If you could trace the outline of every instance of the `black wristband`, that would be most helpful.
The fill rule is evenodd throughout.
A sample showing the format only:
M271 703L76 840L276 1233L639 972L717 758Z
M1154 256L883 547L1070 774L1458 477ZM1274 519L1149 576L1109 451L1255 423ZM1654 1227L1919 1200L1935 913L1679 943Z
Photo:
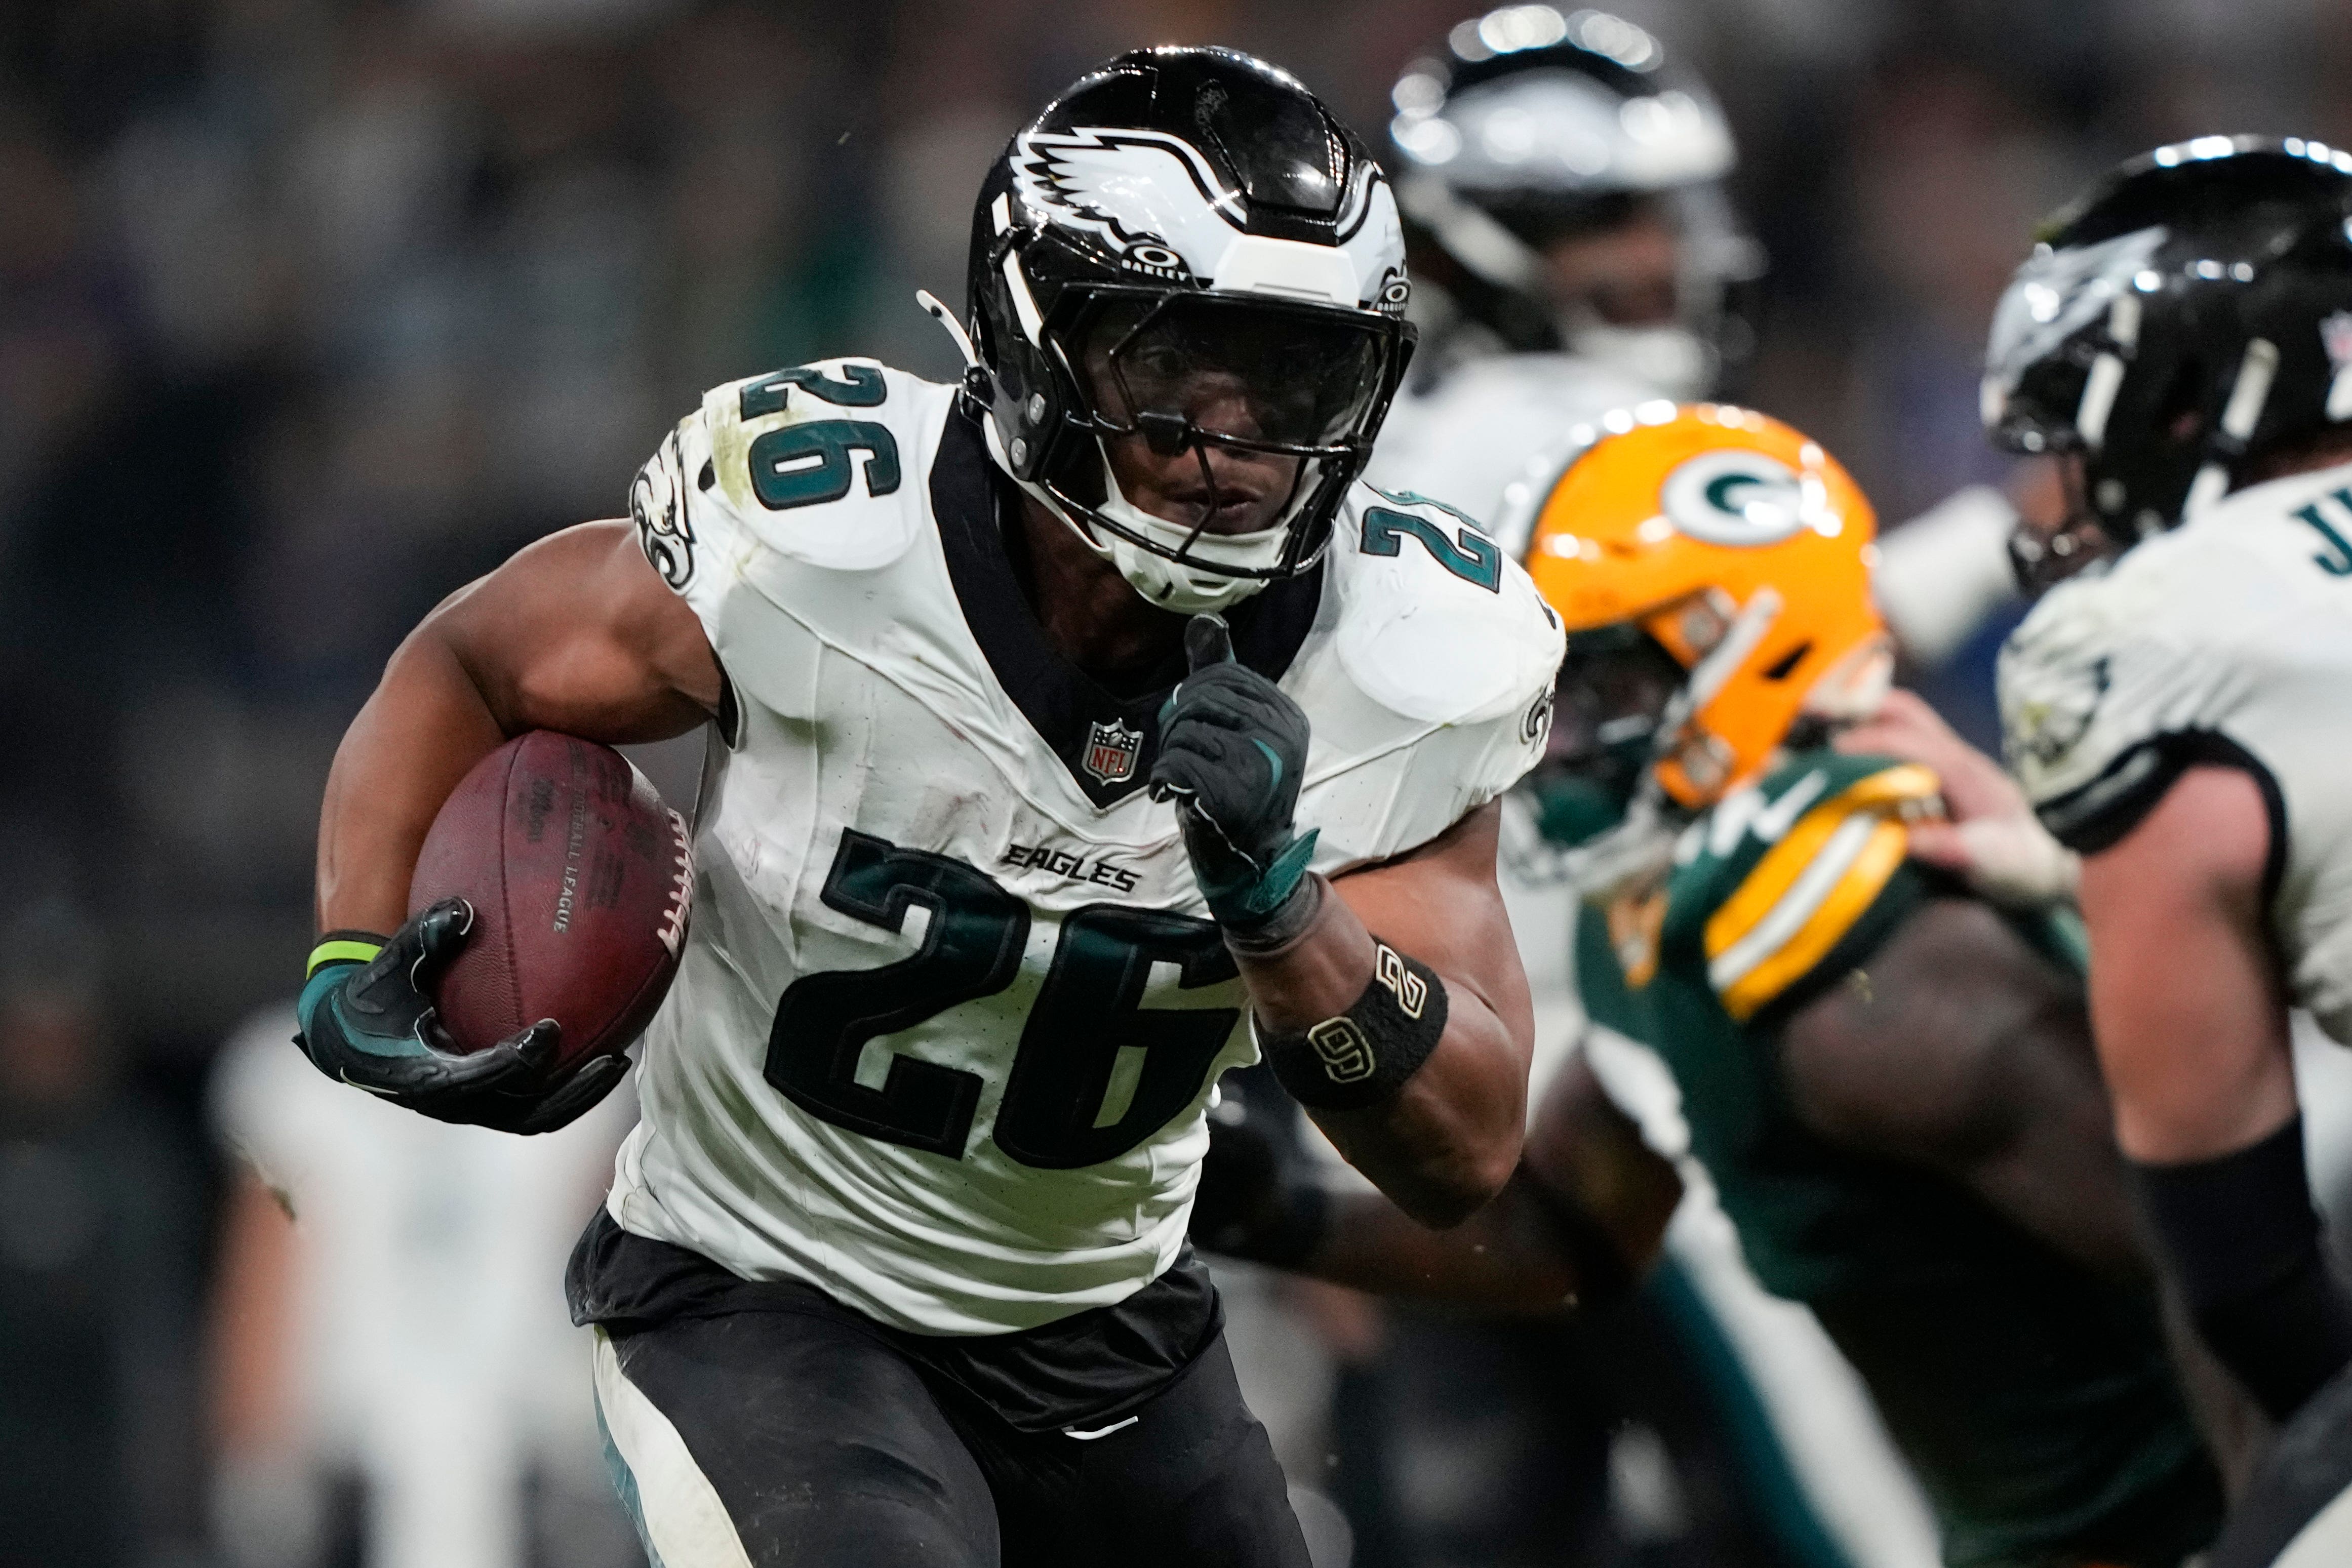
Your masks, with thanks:
M2181 1165L2133 1165L2141 1200L2184 1292L2191 1314L2208 1345L2275 1420L2290 1415L2327 1378L2352 1360L2352 1302L2333 1278L2319 1249L2319 1219L2312 1206L2305 1166L2301 1120L2299 1116L2270 1136L2245 1149L2210 1160Z
M1390 1100L1438 1047L1448 1016L1448 998L1442 979L1426 967L1374 937L1374 976L1347 1011L1300 1030L1273 1030L1254 1019L1263 1053L1284 1087L1300 1104L1316 1109L1346 1110L1365 1108Z

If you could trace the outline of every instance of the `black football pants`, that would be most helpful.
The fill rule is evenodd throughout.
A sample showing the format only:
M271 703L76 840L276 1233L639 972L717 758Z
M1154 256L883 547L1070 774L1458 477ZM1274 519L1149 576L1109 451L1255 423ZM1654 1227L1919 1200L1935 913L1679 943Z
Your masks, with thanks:
M925 1374L846 1312L740 1312L679 1319L622 1335L597 1330L595 1379L600 1416L616 1482L658 1568L1307 1568L1305 1544L1265 1431L1244 1406L1222 1334L1162 1391L1126 1417L1089 1429L1023 1433L956 1386Z

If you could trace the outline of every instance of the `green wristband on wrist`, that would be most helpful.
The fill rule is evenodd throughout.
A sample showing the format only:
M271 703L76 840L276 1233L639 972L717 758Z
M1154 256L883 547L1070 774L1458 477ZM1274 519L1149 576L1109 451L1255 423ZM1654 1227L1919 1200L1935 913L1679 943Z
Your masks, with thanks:
M364 964L373 960L383 948L384 939L373 934L356 931L334 931L327 934L312 949L305 966L306 980L326 965L342 962Z

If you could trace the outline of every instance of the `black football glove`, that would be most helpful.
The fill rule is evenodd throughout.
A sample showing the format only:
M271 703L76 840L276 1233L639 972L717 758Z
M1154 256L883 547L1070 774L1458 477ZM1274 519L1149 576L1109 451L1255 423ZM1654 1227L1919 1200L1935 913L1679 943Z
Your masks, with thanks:
M1314 1175L1298 1136L1297 1107L1269 1070L1262 1064L1232 1071L1220 1082L1218 1103L1209 1112L1210 1148L1202 1166L1190 1223L1190 1239L1204 1249L1277 1267L1293 1267L1310 1253L1325 1233L1328 1197Z
M465 943L474 913L462 898L439 902L411 919L371 957L360 956L369 944L351 939L326 943L297 1005L300 1030L294 1040L324 1074L436 1119L528 1134L555 1130L576 1119L609 1093L627 1070L627 1059L617 1055L599 1057L559 1076L550 1074L561 1031L553 1019L541 1020L484 1051L460 1053L440 1025L430 988Z
M1229 931L1263 929L1298 894L1315 847L1316 832L1296 833L1293 821L1308 747L1309 725L1304 711L1274 681L1234 660L1228 627L1220 617L1204 614L1192 617L1184 635L1191 671L1161 710L1160 744L1149 781L1154 800L1176 799L1192 867L1214 918Z

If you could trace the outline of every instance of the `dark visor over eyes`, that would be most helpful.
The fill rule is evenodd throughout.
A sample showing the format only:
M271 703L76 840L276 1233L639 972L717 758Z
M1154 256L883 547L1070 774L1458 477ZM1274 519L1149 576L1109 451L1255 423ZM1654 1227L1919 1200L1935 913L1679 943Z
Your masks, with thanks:
M1181 443L1187 429L1246 445L1295 449L1330 447L1353 436L1379 395L1382 364L1381 338L1373 327L1264 303L1194 297L1158 301L1110 300L1083 326L1080 346L1083 378L1100 420L1115 431L1142 431L1159 444Z
M1659 718L1687 674L1664 647L1634 625L1624 624L1576 633L1570 637L1559 684L1550 754L1571 763L1603 758L1621 752L1645 760Z

